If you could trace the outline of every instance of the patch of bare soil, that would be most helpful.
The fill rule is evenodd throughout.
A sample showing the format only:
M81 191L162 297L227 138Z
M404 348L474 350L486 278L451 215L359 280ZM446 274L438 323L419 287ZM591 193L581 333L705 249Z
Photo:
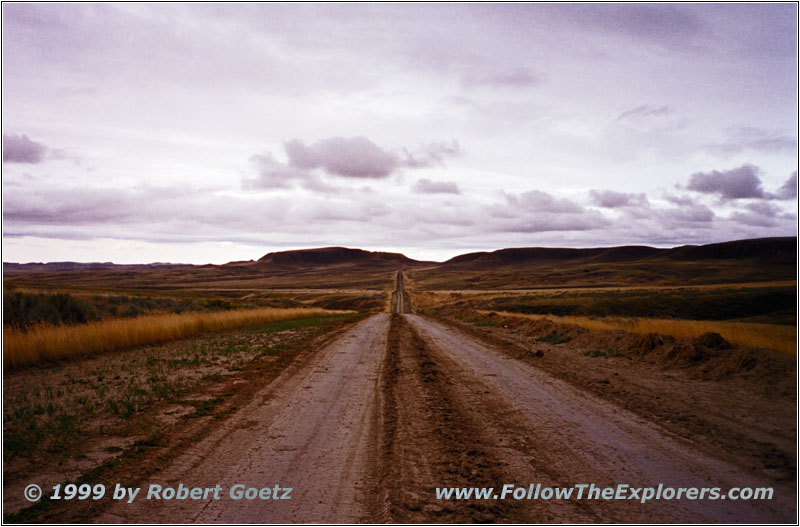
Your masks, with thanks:
M795 481L797 460L796 455L796 373L790 359L765 350L719 350L718 343L695 339L680 341L657 335L634 335L622 332L594 332L546 321L528 321L513 317L488 316L495 325L477 327L450 319L441 320L493 345L509 356L536 367L635 413L690 441L711 454L756 471L773 480L786 483ZM553 333L571 338L568 342L553 345L538 339ZM706 354L706 360L686 359L697 354Z

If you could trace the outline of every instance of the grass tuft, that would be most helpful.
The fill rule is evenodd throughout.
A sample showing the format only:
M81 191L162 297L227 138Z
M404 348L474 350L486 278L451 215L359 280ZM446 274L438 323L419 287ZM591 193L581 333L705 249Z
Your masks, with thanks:
M554 331L536 339L536 341L540 342L544 342L554 344L560 344L565 343L570 341L572 337L567 335L560 334Z

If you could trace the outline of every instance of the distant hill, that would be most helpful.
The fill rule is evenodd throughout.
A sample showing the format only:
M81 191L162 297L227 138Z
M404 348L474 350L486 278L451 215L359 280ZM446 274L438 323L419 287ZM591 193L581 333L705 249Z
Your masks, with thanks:
M345 266L351 269L369 269L408 268L422 266L444 270L488 270L500 267L537 266L557 266L561 264L587 264L670 261L743 260L785 265L796 263L796 237L776 237L732 241L703 245L688 245L667 249L644 246L622 246L578 249L534 247L510 248L487 252L466 253L442 263L413 260L402 254L341 247L329 247L272 252L255 261L241 261L220 265L196 265L159 263L128 265L118 265L108 262L83 263L71 262L29 263L3 263L3 272L37 272L48 273L95 271L133 271L137 272L202 270L229 275L261 274L281 269L287 272L304 269L320 269Z
M316 266L346 264L383 264L410 265L424 263L411 259L400 253L376 252L340 247L326 247L324 248L295 250L269 253L258 260L258 263L291 266Z
M464 268L472 270L521 265L552 265L559 262L608 263L630 262L665 258L685 261L715 259L754 259L777 263L788 263L796 261L796 237L781 237L743 240L696 246L690 245L667 249L662 249L646 246L627 246L600 248L574 249L568 248L516 248L502 249L490 252L477 252L457 256L441 264L444 267Z
M674 259L683 260L722 259L754 259L775 262L788 263L796 261L796 237L775 237L773 238L765 238L742 240L696 246L690 245L678 247L667 250L664 256Z
M151 263L147 264L116 264L109 262L92 262L88 263L72 262L54 262L44 263L40 262L26 263L13 263L3 262L3 272L57 272L80 271L117 270L142 270L165 269L178 269L192 267L196 267L190 264Z

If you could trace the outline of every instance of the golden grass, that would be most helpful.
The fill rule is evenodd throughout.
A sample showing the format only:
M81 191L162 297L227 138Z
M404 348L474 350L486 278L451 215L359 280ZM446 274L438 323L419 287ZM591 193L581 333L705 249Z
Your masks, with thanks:
M784 325L740 322L686 320L674 319L640 318L605 317L601 318L594 318L575 316L561 316L497 312L502 315L528 318L536 320L550 320L554 322L575 325L592 331L602 331L621 330L638 334L658 333L679 338L687 338L696 337L708 332L718 333L736 347L745 349L756 348L772 349L796 356L796 327ZM490 311L480 311L486 314Z
M260 309L237 310L209 313L193 313L150 315L133 318L108 320L83 325L67 326L39 326L25 332L3 328L3 366L13 368L53 360L65 359L185 338L204 332L237 328L306 317L325 315L344 312L313 308L258 308Z
M487 295L487 298L516 295L530 295L534 294L545 295L564 293L609 292L630 292L702 290L700 291L726 289L744 289L774 287L796 287L798 283L794 280L785 280L783 281L748 282L738 282L714 284L686 285L651 285L609 286L556 287L534 287L521 289L517 288L505 289L500 288L488 289L451 289L431 290L427 292L437 295L450 294L473 295Z

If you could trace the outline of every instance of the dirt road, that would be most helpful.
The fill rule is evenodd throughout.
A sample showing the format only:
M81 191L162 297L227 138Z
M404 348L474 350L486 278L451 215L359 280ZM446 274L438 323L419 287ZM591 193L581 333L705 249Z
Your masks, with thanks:
M404 281L404 274L399 270L396 275L395 289L392 294L391 311L393 313L405 313L410 312L408 298L405 292Z
M553 486L592 482L606 487L626 482L632 486L715 487L768 487L774 484L753 476L744 469L719 461L653 424L554 378L533 367L509 358L445 325L416 315L407 315L408 322L453 385L454 398L462 409L470 409L482 425L481 432L488 444L495 445L494 452L500 466L505 467L504 482L522 485L539 482ZM795 521L794 489L777 487L772 501L717 501L701 500L653 501L644 505L633 502L589 502L585 510L543 511L548 517L528 517L529 521L664 522L760 522ZM580 513L589 514L588 518L575 518Z
M359 323L303 364L278 378L204 440L182 454L141 487L156 483L168 486L223 487L222 500L148 501L142 496L132 504L116 503L95 520L100 522L261 523L441 522L446 523L491 522L559 523L628 522L795 522L795 491L791 484L762 480L752 471L721 460L648 421L506 355L502 351L430 318L406 313L408 304L399 272L390 314L375 315ZM499 491L505 483L526 487L538 483L552 487L580 484L689 487L775 487L772 501L697 500L650 501L564 500L436 500L436 487L491 487ZM231 500L226 491L237 483L252 487L292 487L291 500Z
M368 521L373 516L376 481L371 468L377 461L378 379L390 319L384 314L371 317L359 323L322 351L300 371L286 377L280 377L210 436L177 458L152 480L141 485L144 494L151 483L176 487L181 483L191 487L213 487L219 483L224 490L220 500L181 501L145 500L143 495L131 504L118 503L96 520L102 523L135 523L143 521L157 523L345 523ZM226 492L236 483L258 488L279 486L293 489L288 500L231 500Z

